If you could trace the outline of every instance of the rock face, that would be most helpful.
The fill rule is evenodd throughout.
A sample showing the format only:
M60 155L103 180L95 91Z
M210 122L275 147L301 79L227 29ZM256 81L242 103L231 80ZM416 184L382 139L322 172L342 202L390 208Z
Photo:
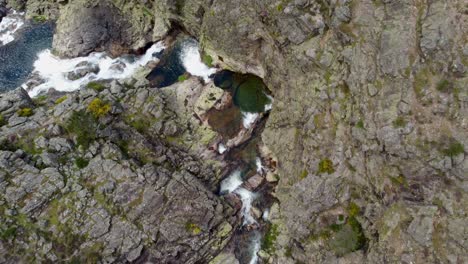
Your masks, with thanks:
M164 35L170 27L181 27L200 40L206 54L210 54L214 63L237 72L256 74L264 79L276 99L262 139L278 160L277 202L270 210L271 227L266 236L261 258L268 263L467 263L468 160L465 155L468 144L468 80L466 74L468 51L466 43L468 24L467 10L463 0L446 1L374 0L350 1L307 0L284 1L257 0L221 1L181 1L148 4L149 16L137 11L144 1L101 1L97 4L83 4L77 0L60 7L60 21L70 20L58 28L54 41L60 55L69 56L85 54L94 49L123 50L137 48ZM112 118L99 119L109 127L99 132L98 143L90 144L87 151L76 148L77 138L64 136L65 131L57 123L79 107L55 107L53 120L39 110L31 117L20 117L12 107L29 107L30 99L15 93L19 100L1 99L0 109L8 120L7 135L19 128L23 131L47 127L42 138L34 138L37 145L51 146L40 157L13 149L2 151L0 178L5 189L3 238L0 247L6 252L26 244L36 246L37 252L54 252L54 244L39 232L22 234L23 230L42 230L55 239L76 231L62 230L64 223L74 221L69 227L96 221L86 233L101 236L94 239L109 260L152 258L160 262L170 262L178 254L189 263L214 253L205 238L220 244L223 239L203 232L210 229L224 235L229 221L213 217L209 226L202 226L205 217L229 215L226 205L192 182L198 182L186 169L179 170L173 153L146 133L142 138L116 117L127 108L112 106ZM143 158L133 151L123 164L118 163L126 153L118 142L123 136L135 140L126 147L150 146L156 166L134 166ZM161 196L161 192L173 194L174 181L187 187L184 198L195 194L203 203L190 210L182 204L177 196ZM169 225L165 217L177 219L177 212L186 210L194 217L193 222ZM90 161L86 168L78 171L73 162L60 159L67 153L75 160L78 153ZM155 91L144 89L140 91L124 92L123 98L132 98L128 93L136 92L137 99L130 109L138 109L141 101ZM157 123L151 130L171 135L179 133L173 123ZM81 92L68 104L89 103L95 95ZM18 234L23 240L13 247L8 244L10 234ZM167 209L155 208L147 196L162 200ZM148 206L164 219L157 221L142 208ZM184 105L183 96L168 101L168 105ZM68 247L83 252L95 244ZM74 204L77 196L86 197L86 204ZM121 15L102 14L105 6ZM121 244L123 232L134 239ZM107 20L108 28L96 24L99 19ZM111 133L115 126L123 126L121 133ZM221 255L217 260L231 259L231 255ZM155 110L159 103L142 109ZM49 203L59 197L65 202ZM151 189L150 193L130 191ZM57 216L47 221L43 216ZM54 259L45 253L43 259ZM184 91L176 90L174 94L181 95ZM196 164L204 163L194 158Z
M262 138L277 157L279 164L279 181L276 192L279 203L271 213L275 235L274 246L261 256L275 263L377 263L382 262L431 263L438 262L453 263L466 262L467 234L458 223L466 222L468 161L465 157L468 143L467 118L468 114L466 64L467 60L466 43L468 20L462 1L444 1L418 2L402 0L394 1L259 1L215 1L202 19L200 36L204 48L218 63L239 72L249 72L262 76L276 99Z
M141 87L135 88L114 82L99 92L89 89L63 96L51 93L47 99L31 100L25 91L21 89L0 95L0 211L0 262L14 263L34 260L42 262L69 261L107 262L146 261L154 263L193 263L206 262L215 256L229 240L236 222L234 210L204 185L205 178L215 181L217 175L214 166L171 145L163 135L157 132L162 127L168 128L174 122L179 122L177 116L166 106L163 91Z
M109 1L73 1L64 7L57 22L58 26L53 45L55 51L62 56L73 57L85 55L95 50L105 49L115 56L129 51L144 47L148 43L153 41L152 34L153 29L152 24L154 19L148 8L144 5L132 5ZM138 16L138 21L132 16ZM164 32L159 32L155 34L164 34Z

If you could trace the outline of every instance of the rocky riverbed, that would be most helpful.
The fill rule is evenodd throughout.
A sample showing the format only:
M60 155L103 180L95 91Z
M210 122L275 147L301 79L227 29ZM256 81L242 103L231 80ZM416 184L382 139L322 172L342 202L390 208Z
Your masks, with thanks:
M347 0L134 1L105 0L101 1L0 0L0 132L0 263L36 262L141 263L279 263L467 263L468 161L465 151L468 145L467 12L465 1ZM26 37L31 25L56 25L52 39L39 32L48 41L43 48Z

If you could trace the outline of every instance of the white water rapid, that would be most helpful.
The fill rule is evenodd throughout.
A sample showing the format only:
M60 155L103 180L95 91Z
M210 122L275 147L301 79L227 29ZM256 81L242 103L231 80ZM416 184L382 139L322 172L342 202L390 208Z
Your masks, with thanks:
M0 46L12 42L15 38L15 34L24 24L24 13L20 13L15 11L13 11L1 20L0 24Z
M164 49L162 42L158 42L149 48L144 55L138 57L134 56L121 57L113 59L103 52L95 52L86 57L79 57L71 59L61 59L53 55L50 50L46 50L39 53L38 58L34 64L34 69L33 73L37 73L45 82L33 88L29 93L30 97L35 97L41 92L46 91L51 88L61 91L73 91L78 89L82 86L94 80L113 79L122 79L130 77L135 73L138 68L144 66L149 62L155 59L154 54ZM71 80L67 78L68 73L80 69L79 63L87 62L99 68L99 72L95 73L89 73L83 77L76 80Z

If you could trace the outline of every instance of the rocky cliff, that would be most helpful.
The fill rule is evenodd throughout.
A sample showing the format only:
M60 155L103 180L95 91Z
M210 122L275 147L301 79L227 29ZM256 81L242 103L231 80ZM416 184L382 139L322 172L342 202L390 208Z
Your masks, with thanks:
M137 51L148 43L159 40L175 29L184 31L200 40L204 53L213 57L213 63L231 70L261 76L275 98L273 109L261 137L278 162L278 184L274 193L277 201L272 208L270 230L265 236L261 259L266 263L461 263L468 261L467 198L468 160L465 156L468 139L468 93L466 71L468 60L468 8L463 0L329 0L149 1L33 1L7 1L12 7L22 3L30 16L44 16L59 20L54 42L55 51L61 56L74 56L86 54L93 50L106 49L117 55L125 51ZM102 141L93 154L88 155L89 167L82 172L91 183L111 180L119 175L92 177L98 168L92 161L108 159L112 143L103 130ZM22 185L21 177L34 177L35 170L20 164L30 156L20 151L3 154L6 165L4 180L19 166L25 173L15 173L18 187ZM19 124L22 131L37 130L35 125L64 120L64 115L36 114L38 120L32 123L24 122L19 117L9 118L9 124ZM209 228L227 225L230 219L212 210L225 205L203 190L203 201L216 206L205 209L206 215L216 215ZM147 211L136 205L117 209L118 221L110 226L115 229L131 223L137 213ZM186 183L189 192L201 192L194 184L197 172L193 174L168 170ZM136 177L144 179L153 169L134 165ZM56 172L41 173L37 184L47 184ZM69 153L73 147L52 142L57 152ZM75 208L72 190L78 195L81 190L71 189L67 203L59 205ZM42 211L43 216L53 217L53 210L67 213L66 208L54 208L52 202L50 212ZM87 217L87 210L99 210L97 206L79 205L84 210L79 217ZM85 92L79 92L73 104L89 100ZM142 190L149 183L130 180L135 189ZM190 244L209 252L200 240L194 239ZM178 206L169 202L167 211L177 215ZM5 195L6 199L36 197L25 192L23 196ZM47 144L64 133L43 136ZM99 204L99 198L92 198L93 190L88 190L90 204ZM29 104L28 100L13 100L11 104ZM171 185L169 181L161 184L161 191ZM171 261L158 252L159 261ZM156 213L137 219L154 219ZM134 250L133 244L118 250ZM52 180L51 186L60 185L60 180ZM140 241L146 240L144 235L136 235ZM198 257L184 255L188 261ZM117 216L99 215L104 219ZM132 169L132 160L125 168ZM67 218L57 218L65 223Z

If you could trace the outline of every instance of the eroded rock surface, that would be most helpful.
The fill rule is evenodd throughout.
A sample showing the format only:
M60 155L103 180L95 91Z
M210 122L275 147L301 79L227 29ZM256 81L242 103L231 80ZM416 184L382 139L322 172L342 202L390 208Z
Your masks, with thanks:
M156 263L187 263L206 262L222 249L228 241L237 222L234 210L210 190L203 182L210 181L216 185L216 167L172 145L160 130L168 130L179 117L166 106L165 95L159 90L138 87L138 89L114 82L99 92L89 89L63 96L52 93L46 98L31 100L25 91L21 89L0 95L2 124L0 135L0 219L0 262L43 261L100 260L108 262L149 261ZM107 113L102 116L95 116L100 110ZM98 104L99 110L90 106Z

